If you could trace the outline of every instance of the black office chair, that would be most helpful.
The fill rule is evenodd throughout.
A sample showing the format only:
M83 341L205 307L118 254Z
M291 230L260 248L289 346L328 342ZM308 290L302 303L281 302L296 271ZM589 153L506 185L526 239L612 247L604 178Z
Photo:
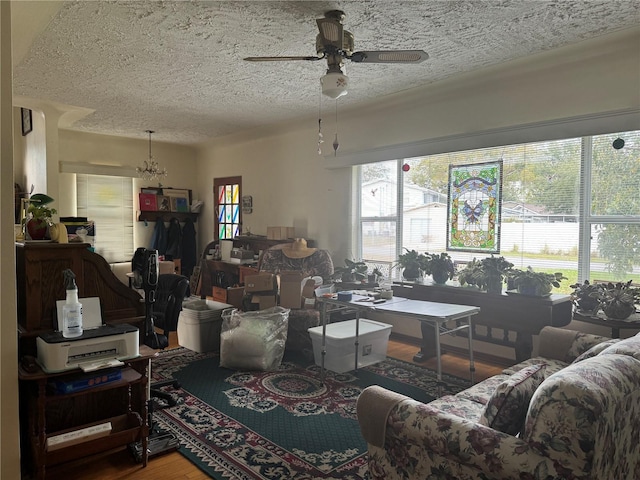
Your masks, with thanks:
M155 328L163 330L163 335L167 338L167 342L162 342L168 344L168 339L170 332L176 331L179 317L181 311L184 298L189 295L189 282L186 276L174 274L160 274L158 279L155 302L153 304L153 310L154 324ZM176 403L172 396L160 390L161 387L171 385L175 388L180 388L179 383L175 380L158 381L151 384L151 396L164 400L168 406L174 406Z

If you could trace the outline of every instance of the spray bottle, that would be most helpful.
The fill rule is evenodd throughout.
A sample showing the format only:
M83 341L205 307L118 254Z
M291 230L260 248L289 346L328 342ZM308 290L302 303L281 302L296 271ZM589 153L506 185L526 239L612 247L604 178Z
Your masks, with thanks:
M65 269L63 273L66 291L66 304L63 305L62 312L63 321L62 324L63 327L62 332L64 338L71 338L81 336L83 332L82 319L82 305L78 299L78 292L74 273L69 269Z

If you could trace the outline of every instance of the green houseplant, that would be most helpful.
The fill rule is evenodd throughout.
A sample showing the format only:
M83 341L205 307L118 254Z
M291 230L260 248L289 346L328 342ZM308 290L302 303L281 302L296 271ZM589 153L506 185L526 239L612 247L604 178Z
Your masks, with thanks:
M561 272L550 273L542 272L536 272L529 266L524 270L516 269L512 269L508 275L510 283L521 294L533 296L544 296L549 295L553 287L559 288L561 280L567 280Z
M426 264L429 258L424 254L420 253L415 250L410 250L404 247L405 253L399 255L396 266L404 268L402 274L405 279L410 280L417 280L427 270Z
M600 283L590 283L588 279L581 283L576 283L569 286L573 289L571 296L573 303L578 311L595 314L599 310L600 304L599 296L602 289L604 288L604 284Z
M337 279L343 282L360 282L367 278L368 266L362 261L357 261L345 259L345 266L335 268L332 279Z
M57 213L57 209L48 207L48 205L55 200L45 194L38 193L31 196L28 201L27 212L28 218L26 221L26 229L32 240L41 240L45 238L49 226L52 225L52 217Z
M444 252L437 254L425 252L426 260L424 261L425 273L432 276L434 283L439 284L445 284L447 280L452 279L455 273L454 263L448 253Z
M600 307L605 315L609 318L623 320L627 318L636 311L635 304L640 304L640 288L632 287L632 279L627 282L603 283L597 295L600 302Z
M461 285L467 284L476 286L480 289L492 293L501 293L503 283L508 277L508 275L514 265L501 256L497 257L492 255L480 260L474 259L466 265L464 269L458 274L458 279Z

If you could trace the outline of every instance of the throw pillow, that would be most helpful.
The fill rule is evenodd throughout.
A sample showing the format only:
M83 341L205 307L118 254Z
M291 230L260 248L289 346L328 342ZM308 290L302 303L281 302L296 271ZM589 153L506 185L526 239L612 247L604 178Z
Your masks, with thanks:
M611 339L606 341L599 343L593 346L589 349L577 357L572 363L577 363L581 361L598 355L604 350L611 345L620 341L620 339Z
M479 423L508 434L516 436L522 429L532 395L545 378L546 364L537 364L526 367L512 375L497 387L490 398L480 419Z

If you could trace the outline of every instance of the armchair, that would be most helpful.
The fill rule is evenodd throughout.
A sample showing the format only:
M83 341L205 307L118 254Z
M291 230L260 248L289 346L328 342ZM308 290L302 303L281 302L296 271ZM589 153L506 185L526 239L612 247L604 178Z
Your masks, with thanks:
M264 251L259 263L259 271L277 274L286 271L300 271L304 277L311 276L321 276L324 282L328 282L334 271L333 261L327 250L308 248L304 239L296 239L294 243L276 245ZM307 359L313 360L313 350L311 338L307 329L320 325L320 312L316 309L300 309L291 311L288 318L289 325L285 350L300 353Z

